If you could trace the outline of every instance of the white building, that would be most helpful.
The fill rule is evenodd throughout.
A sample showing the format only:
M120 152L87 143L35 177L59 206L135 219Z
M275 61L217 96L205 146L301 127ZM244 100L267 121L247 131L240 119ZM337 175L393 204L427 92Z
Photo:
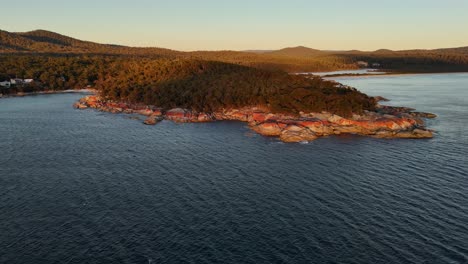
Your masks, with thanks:
M17 78L13 79L10 79L11 86L12 85L16 85L29 84L33 82L35 80L33 79L22 79Z
M10 83L13 85L18 85L23 83L23 80L21 79L17 79L17 78L15 79L10 79Z
M364 61L358 61L357 63L359 67L363 68L367 68L369 65L369 63Z
M11 84L9 81L2 81L4 82L0 82L0 86L3 87L10 88Z

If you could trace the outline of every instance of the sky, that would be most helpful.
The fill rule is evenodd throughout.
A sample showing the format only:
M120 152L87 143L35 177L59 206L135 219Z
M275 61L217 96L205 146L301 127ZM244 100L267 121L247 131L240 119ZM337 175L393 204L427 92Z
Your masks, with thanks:
M409 49L425 49L468 46L468 0L337 0L249 0L115 0L111 1L103 0L0 0L0 29L12 32L23 32L38 29L45 29L80 39L103 43L145 47L161 47L179 50L269 50L300 45L323 50L375 50L383 48L396 50Z

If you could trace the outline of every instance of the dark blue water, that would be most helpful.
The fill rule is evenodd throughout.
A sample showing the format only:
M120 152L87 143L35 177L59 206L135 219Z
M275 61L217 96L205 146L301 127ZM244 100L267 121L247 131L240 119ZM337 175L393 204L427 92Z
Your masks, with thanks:
M352 136L324 138L308 144L286 144L254 134L243 123L231 122L200 124L178 124L163 122L155 126L145 126L124 116L85 110L74 110L71 106L81 95L70 94L0 99L0 263L468 263L468 74L451 74L340 79L371 94L383 95L401 104L438 114L439 118L428 123L438 131L436 138L429 140L386 140Z

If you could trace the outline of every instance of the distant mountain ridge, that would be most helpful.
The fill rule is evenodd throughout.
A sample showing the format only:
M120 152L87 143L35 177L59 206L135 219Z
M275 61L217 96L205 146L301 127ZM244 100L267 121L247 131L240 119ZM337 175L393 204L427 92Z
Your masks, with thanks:
M42 30L38 30L34 31L21 33L13 33L5 31L0 31L0 50L5 50L7 52L18 51L20 52L24 51L35 52L46 52L55 51L72 52L76 51L75 47L88 48L92 46L96 47L100 44L78 40L53 32Z
M80 40L53 32L44 30L36 30L28 32L23 32L15 33L25 38L29 39L33 41L48 43L53 44L64 46L93 46L97 44L92 42Z
M306 47L302 46L299 46L295 47L291 47L278 50L265 53L267 54L275 56L282 56L297 57L301 56L303 57L307 57L319 55L320 55L326 52L319 50Z
M130 47L111 44L103 44L87 41L80 40L57 33L45 30L36 30L28 32L22 32L14 33L0 30L0 53L30 52L39 53L84 53L107 54L134 55L163 55L167 56L172 55L176 55L180 52L162 48L144 48Z
M51 52L60 51L65 52L82 51L86 51L90 52L99 51L103 48L112 49L155 50L159 50L170 51L170 49L154 47L145 48L111 44L104 44L88 41L81 40L47 30L39 29L27 32L11 32L0 30L0 52L24 51L37 52ZM361 52L370 53L380 53L407 52L413 50L403 50L397 51L386 49L380 49L373 52L368 52L357 50L342 51L324 50L315 49L303 46L289 47L277 50L258 50L234 51L235 52L242 52L258 54L266 54L272 56L285 56L294 57L303 56L303 57L327 54L346 53L357 53ZM446 48L428 50L424 49L418 51L450 52L461 53L468 53L468 46L464 47Z
M449 48L429 50L404 50L396 51L385 49L381 49L374 51L361 51L357 50L343 51L320 50L309 48L304 46L290 47L278 50L223 51L201 51L185 52L162 48L153 47L143 48L99 43L81 40L46 30L36 30L28 32L20 32L16 33L0 30L0 54L52 54L59 56L75 54L105 55L120 56L140 56L152 58L192 58L230 63L259 68L292 72L309 72L354 69L359 67L357 62L364 61L372 65L381 65L384 69L415 72L440 71L463 71L468 70L468 47Z
M445 52L460 53L464 54L468 54L468 46L466 47L451 48L437 49L435 51Z

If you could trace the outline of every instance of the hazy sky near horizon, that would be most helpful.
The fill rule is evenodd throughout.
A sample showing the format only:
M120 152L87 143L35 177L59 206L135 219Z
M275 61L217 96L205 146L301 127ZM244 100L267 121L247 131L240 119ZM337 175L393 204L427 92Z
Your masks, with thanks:
M269 0L229 0L172 0L168 1L152 0L116 0L112 1L82 0L78 1L60 0L16 0L1 4L0 29L15 32L44 29L81 39L99 42L135 46L154 46L182 50L220 50L275 49L301 45L319 49L338 50L374 50L382 48L395 49L434 48L468 46L468 0L353 0L328 0L324 1L302 0L275 1Z

